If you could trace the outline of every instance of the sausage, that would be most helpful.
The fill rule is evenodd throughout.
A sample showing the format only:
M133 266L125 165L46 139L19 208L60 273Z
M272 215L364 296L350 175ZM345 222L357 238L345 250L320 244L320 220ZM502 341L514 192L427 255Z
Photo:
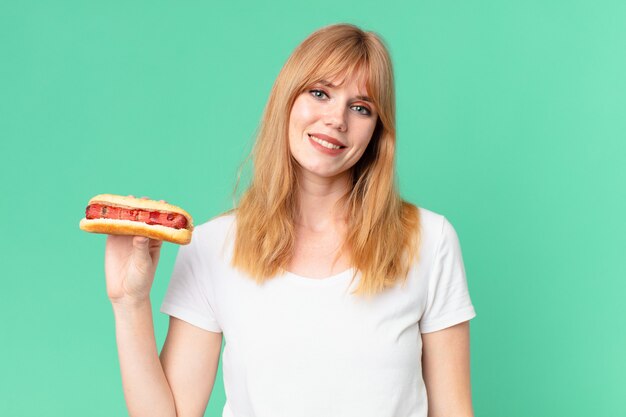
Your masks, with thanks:
M86 211L86 219L93 219L101 218L110 219L137 221L152 225L160 225L177 229L183 229L187 227L187 218L181 214L166 212L152 211L123 207L119 207L100 204L92 204L87 206Z

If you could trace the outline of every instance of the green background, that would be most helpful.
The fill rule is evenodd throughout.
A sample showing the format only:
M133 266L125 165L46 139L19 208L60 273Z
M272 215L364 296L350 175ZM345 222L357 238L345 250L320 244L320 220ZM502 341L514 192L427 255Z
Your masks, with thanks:
M0 416L126 416L116 353L113 315L105 293L103 270L104 237L81 232L77 227L89 197L99 193L146 195L186 207L198 225L231 206L236 174L249 150L272 82L292 49L313 30L330 23L350 22L382 34L391 49L397 77L400 187L404 198L450 218L462 243L471 295L478 314L471 326L473 400L476 416L626 416L626 332L626 189L626 3L622 1L428 1L282 2L61 1L0 3L0 259L1 265ZM167 330L167 317L158 312L178 247L166 244L152 294L157 339L160 347ZM219 416L225 399L220 372L206 416Z

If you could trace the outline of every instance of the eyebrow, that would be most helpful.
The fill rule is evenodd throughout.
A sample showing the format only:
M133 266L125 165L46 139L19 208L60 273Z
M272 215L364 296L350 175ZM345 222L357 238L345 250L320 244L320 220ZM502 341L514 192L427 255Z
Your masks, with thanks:
M325 86L332 88L336 88L338 86L326 80L320 80L319 83ZM365 101L371 103L372 103L372 99L371 98L367 96L358 95L354 98L356 98L359 100Z

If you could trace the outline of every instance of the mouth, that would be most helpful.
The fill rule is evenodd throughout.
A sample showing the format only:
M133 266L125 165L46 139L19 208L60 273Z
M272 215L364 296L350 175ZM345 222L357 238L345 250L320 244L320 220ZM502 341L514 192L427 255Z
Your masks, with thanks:
M337 150L347 148L345 146L335 139L329 137L325 135L317 134L308 134L309 138L316 143L328 149Z

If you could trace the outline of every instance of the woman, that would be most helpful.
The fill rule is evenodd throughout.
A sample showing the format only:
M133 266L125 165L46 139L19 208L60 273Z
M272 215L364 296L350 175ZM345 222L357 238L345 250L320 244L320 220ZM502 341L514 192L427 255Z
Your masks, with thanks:
M196 228L191 245L180 248L162 311L171 316L168 334L159 359L154 334L149 294L162 243L138 237L108 236L106 268L108 294L113 304L124 391L131 416L202 416L214 384L223 333L226 341L223 357L224 381L227 399L223 417L376 416L472 416L469 365L469 320L475 315L467 289L459 244L454 230L444 217L401 200L394 184L395 102L392 70L388 52L377 36L350 25L335 25L318 30L297 47L281 71L271 92L253 154L255 175L237 208Z

